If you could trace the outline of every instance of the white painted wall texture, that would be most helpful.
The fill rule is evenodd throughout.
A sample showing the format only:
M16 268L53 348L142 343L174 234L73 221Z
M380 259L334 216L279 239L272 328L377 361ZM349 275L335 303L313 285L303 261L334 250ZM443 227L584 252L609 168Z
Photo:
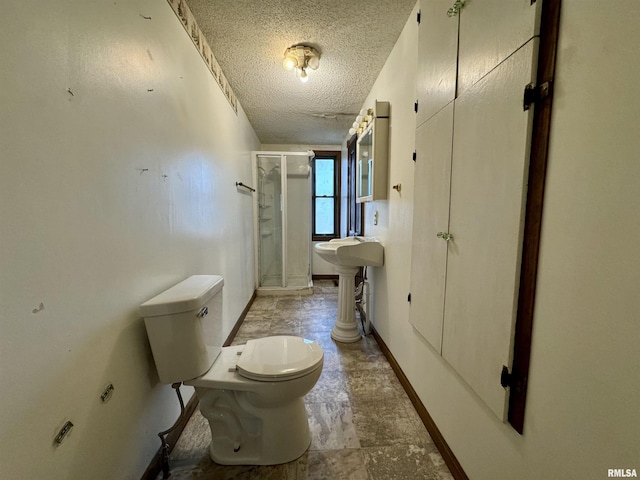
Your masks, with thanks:
M369 107L375 98L392 102L389 186L402 183L402 195L390 189L389 200L370 203L366 209L366 234L378 236L385 246L385 267L369 270L373 286L375 326L394 354L468 475L473 480L603 479L613 467L640 469L640 378L636 369L640 363L640 252L640 164L637 160L640 149L640 96L635 85L640 72L634 51L639 41L640 6L634 0L616 1L616 7L594 0L563 0L542 236L528 399L523 437L498 420L451 368L439 357L410 325L406 298L409 291L411 221L412 205L414 118L413 111L417 26L412 15L364 105ZM379 226L371 224L376 209L380 216Z
M139 479L160 445L156 433L171 426L180 410L173 389L159 383L137 305L193 273L224 275L224 329L226 337L254 291L251 196L235 188L235 181L251 181L250 151L260 149L259 141L241 108L236 116L166 0L38 2L29 0L4 4L0 24L0 385L0 476L10 479ZM54 447L53 438L67 419L76 425L61 446ZM116 388L111 399L103 405L99 396L109 382ZM187 400L193 390L184 388Z

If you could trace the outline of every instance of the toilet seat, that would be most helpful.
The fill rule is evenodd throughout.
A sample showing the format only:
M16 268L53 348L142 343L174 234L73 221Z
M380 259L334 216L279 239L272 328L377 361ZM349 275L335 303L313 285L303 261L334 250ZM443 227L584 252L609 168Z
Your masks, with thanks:
M237 371L242 377L252 380L273 382L290 380L301 377L321 366L323 361L323 352L320 346L313 341L294 336L272 336L248 341L237 362Z

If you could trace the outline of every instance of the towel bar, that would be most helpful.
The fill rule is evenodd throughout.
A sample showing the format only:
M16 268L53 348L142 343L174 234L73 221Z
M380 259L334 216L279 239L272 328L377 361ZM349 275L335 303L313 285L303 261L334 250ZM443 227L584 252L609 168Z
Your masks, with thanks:
M249 186L244 184L241 182L237 182L234 184L238 187L242 187L252 192L253 192L257 191L253 188Z

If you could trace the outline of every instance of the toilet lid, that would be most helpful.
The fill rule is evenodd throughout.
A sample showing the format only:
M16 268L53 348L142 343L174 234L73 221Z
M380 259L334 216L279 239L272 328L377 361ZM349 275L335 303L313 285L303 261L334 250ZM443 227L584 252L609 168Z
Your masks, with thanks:
M248 341L237 363L237 370L239 374L246 378L255 380L270 381L288 380L302 376L315 369L323 362L323 352L320 346L313 341L294 336L272 336Z

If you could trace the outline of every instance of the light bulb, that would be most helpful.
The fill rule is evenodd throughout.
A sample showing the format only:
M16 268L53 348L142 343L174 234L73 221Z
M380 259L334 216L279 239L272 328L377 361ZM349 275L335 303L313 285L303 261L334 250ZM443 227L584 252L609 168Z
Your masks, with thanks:
M291 70L296 66L296 62L294 58L290 56L285 57L285 58L283 62L283 66L286 70L290 71Z
M308 76L305 70L306 69L301 69L300 77L300 81L303 83L306 83L308 80Z
M354 128L350 128L348 132L349 132L350 135L354 135L356 133L356 129Z
M362 115L358 115L356 118L356 122L359 124L361 121L362 123L363 117Z
M355 128L353 129L358 128L359 124L359 122L355 121L357 122L353 122L352 127Z

